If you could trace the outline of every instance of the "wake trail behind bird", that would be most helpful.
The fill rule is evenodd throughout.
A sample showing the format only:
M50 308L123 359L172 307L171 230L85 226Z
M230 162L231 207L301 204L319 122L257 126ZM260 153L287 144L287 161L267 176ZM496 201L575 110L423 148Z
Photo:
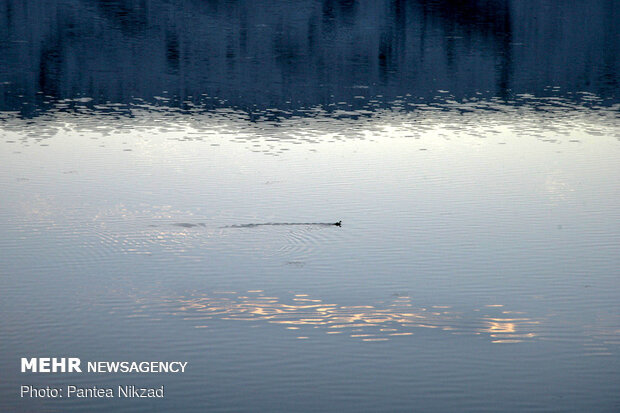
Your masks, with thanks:
M337 226L341 227L341 221L337 221L339 222L331 223L314 222L312 223L258 223L240 224L225 226L220 228L252 228L262 226Z
M336 226L340 227L342 224L341 220L337 222L328 223L322 222L311 222L299 223L295 222L287 223L282 222L282 223L277 222L273 223L259 223L237 224L220 227L218 228L253 228L263 226ZM172 225L185 228L202 227L206 227L206 224L202 223L175 223Z

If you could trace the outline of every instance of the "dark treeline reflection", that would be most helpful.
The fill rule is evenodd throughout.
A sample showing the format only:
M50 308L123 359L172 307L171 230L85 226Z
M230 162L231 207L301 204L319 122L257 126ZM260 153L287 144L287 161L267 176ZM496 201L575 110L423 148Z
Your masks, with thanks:
M208 108L233 107L250 111L271 108L292 111L319 106L357 109L400 104L405 101L470 98L480 96L508 99L525 92L537 96L559 95L576 99L585 91L615 102L618 88L618 6L617 0L523 1L499 0L299 0L293 1L239 0L0 0L0 110L16 110L30 117L65 99L80 99L88 104L107 103L129 104L142 100L176 106L191 102Z

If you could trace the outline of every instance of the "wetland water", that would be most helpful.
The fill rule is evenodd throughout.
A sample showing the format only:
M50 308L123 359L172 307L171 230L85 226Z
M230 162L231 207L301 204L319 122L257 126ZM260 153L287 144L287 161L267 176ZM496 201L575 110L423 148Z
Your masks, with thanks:
M0 372L0 411L211 411L215 412L538 411L612 412L620 410L620 134L618 4L613 1L390 1L206 1L112 0L0 1ZM21 374L20 357L79 357L84 361L187 361L185 373ZM166 386L164 399L90 398L19 398L20 386Z

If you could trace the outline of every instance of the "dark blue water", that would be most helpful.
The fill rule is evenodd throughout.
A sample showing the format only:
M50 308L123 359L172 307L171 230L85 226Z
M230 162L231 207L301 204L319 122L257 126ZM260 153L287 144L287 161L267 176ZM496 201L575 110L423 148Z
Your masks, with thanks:
M579 1L266 1L96 0L0 1L0 401L0 411L131 411L298 412L330 411L613 412L620 410L620 234L619 3L605 0ZM79 357L84 361L188 361L187 371L181 374L109 373L20 373L20 357ZM166 386L164 399L20 397L20 385L57 387Z
M112 103L126 107L143 102L190 109L195 105L208 110L233 107L248 113L253 120L321 107L331 111L401 106L422 101L444 101L448 95L457 99L492 97L510 100L524 93L540 96L562 96L581 101L583 91L617 102L619 57L618 6L614 0L513 2L508 0L428 1L294 1L290 2L246 1L18 1L1 1L0 108L32 117L58 107L74 109Z

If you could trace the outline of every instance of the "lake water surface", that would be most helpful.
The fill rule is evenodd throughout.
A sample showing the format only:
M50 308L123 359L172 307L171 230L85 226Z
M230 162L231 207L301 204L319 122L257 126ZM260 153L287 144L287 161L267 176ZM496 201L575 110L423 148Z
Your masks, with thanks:
M101 0L23 1L1 0L0 5L0 323L0 411L411 412L619 411L620 405L620 132L618 3L614 1L386 1L263 1ZM184 374L20 374L20 357L78 357L85 361L188 361ZM165 399L19 398L21 386L165 386Z

